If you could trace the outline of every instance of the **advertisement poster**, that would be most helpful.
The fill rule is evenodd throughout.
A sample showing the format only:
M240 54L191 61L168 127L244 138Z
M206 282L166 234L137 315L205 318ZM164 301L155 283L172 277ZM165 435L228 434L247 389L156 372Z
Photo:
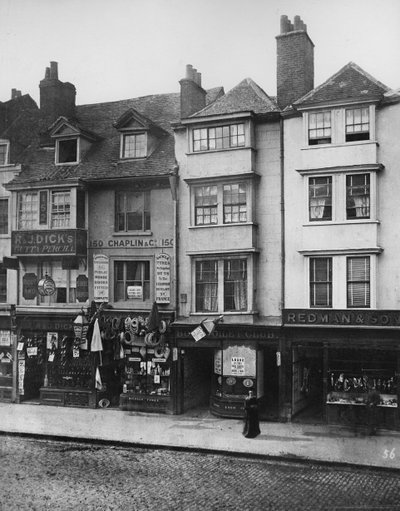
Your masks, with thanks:
M93 268L94 301L103 302L109 302L109 260L108 256L102 254L98 254L93 256Z

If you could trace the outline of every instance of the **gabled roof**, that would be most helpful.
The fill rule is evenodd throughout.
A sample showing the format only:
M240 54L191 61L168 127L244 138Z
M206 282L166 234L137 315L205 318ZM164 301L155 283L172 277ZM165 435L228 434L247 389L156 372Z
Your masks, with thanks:
M191 117L203 117L210 116L243 112L253 112L256 114L263 114L273 112L279 112L279 108L275 102L250 78L246 78L236 86L223 96L219 97L215 102L192 115Z
M74 120L70 121L66 118L62 116L57 119L48 129L51 138L54 138L66 136L81 136L90 140L94 141L99 140L98 135L90 131L83 128L79 123Z
M293 103L295 107L305 106L311 104L336 102L337 103L351 99L370 100L378 100L382 99L382 95L390 89L370 75L353 62L350 62L342 68L335 74L323 83Z
M157 131L161 129L156 125L149 119L141 114L133 108L129 108L126 112L124 112L114 124L114 127L118 130L126 128L132 129L151 130Z

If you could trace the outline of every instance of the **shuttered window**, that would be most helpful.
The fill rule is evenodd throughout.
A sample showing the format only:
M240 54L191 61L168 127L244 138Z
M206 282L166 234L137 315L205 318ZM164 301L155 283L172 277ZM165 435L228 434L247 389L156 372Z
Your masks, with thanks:
M366 308L370 307L370 256L365 257L349 257L347 260L347 308Z

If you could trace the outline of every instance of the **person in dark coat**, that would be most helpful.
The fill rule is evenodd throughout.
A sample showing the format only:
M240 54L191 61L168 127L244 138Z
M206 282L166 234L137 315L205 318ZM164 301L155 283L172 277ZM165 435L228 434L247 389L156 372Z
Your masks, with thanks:
M376 390L372 390L368 395L366 404L367 408L367 419L368 435L376 435L377 431L378 421L378 408L377 408L380 403L380 394Z
M245 404L245 423L244 427L243 434L246 438L254 438L260 434L259 422L258 409L258 403L253 391L249 391L249 395L246 397Z

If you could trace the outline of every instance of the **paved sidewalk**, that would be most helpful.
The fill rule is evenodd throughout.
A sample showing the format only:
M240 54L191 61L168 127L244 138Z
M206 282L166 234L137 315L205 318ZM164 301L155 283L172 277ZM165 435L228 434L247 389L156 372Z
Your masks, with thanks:
M54 407L34 404L16 404L0 403L0 432L110 442L119 442L130 445L164 447L266 456L280 458L400 469L400 433L386 430L379 431L377 436L355 436L353 432L346 428L338 426L305 424L261 422L261 435L254 439L245 439L242 434L243 422L235 419L222 419L214 417L207 412L199 413L194 412L177 416L121 411L117 409L89 409Z

